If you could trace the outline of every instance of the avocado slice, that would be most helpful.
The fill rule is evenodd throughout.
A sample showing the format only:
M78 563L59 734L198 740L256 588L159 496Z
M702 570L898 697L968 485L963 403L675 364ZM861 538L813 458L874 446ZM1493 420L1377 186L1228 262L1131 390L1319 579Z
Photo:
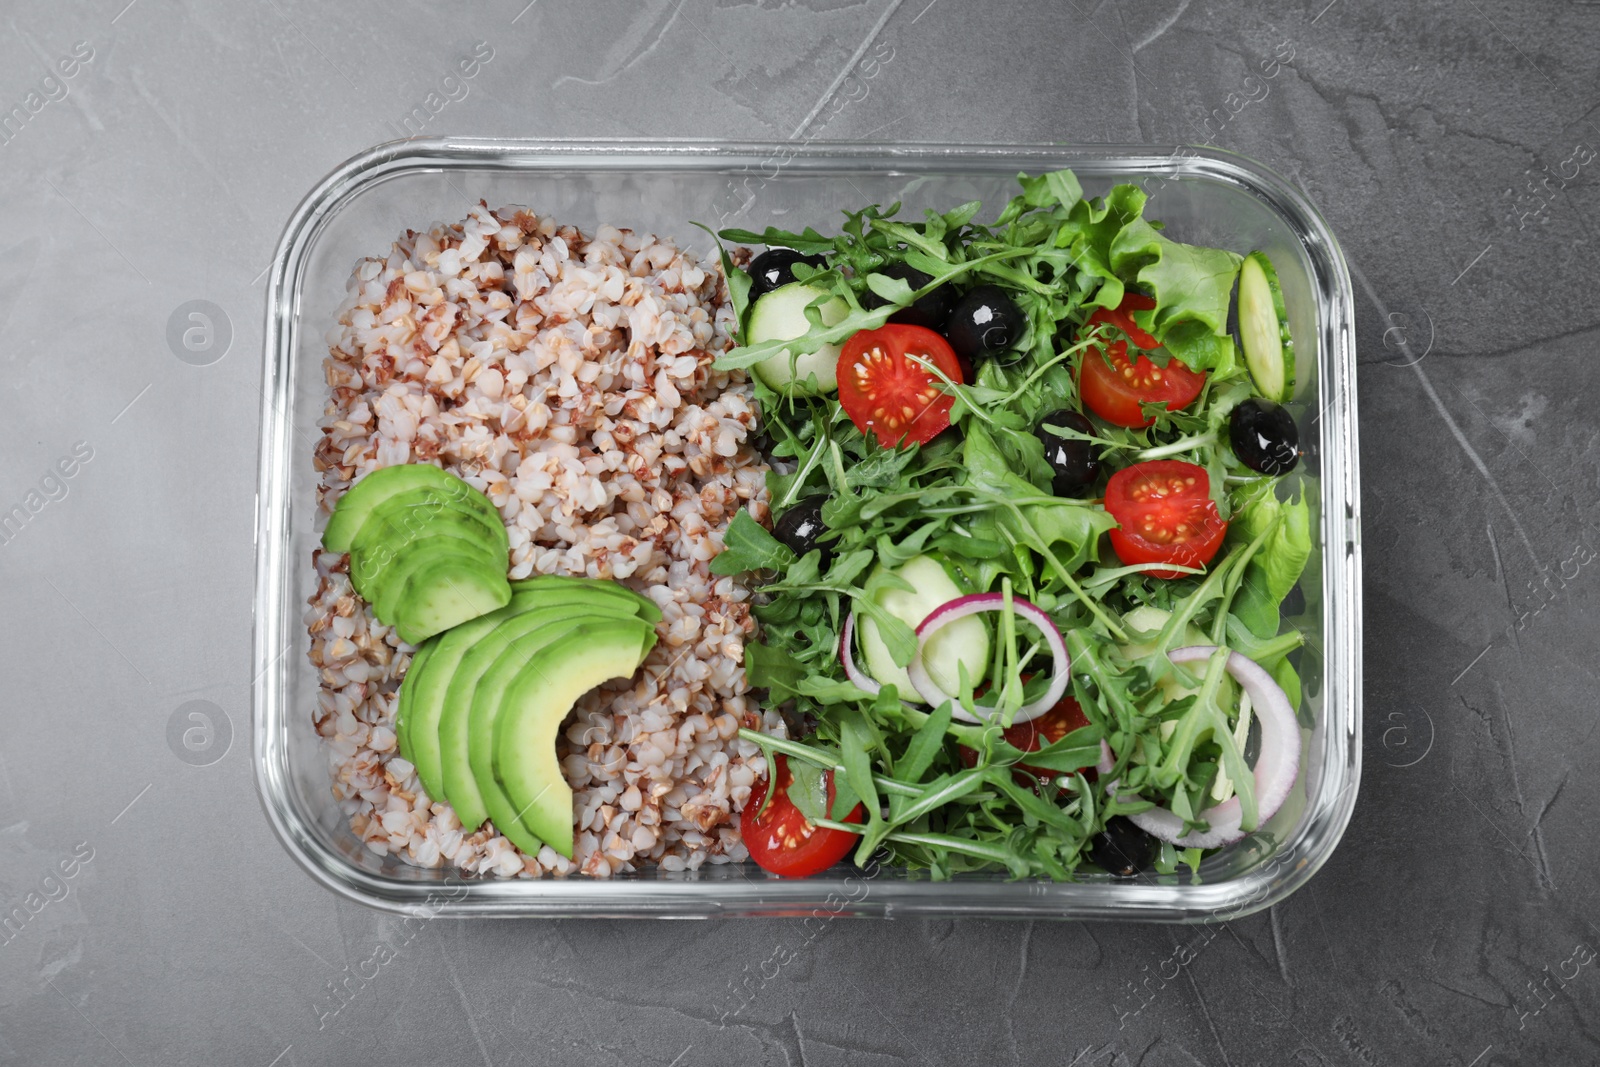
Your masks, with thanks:
M372 605L374 613L384 624L395 625L401 612L401 599L412 577L442 561L452 559L475 567L488 575L504 575L506 559L481 545L452 536L441 536L416 543L398 552L370 552L358 546L352 553L350 576L354 589Z
M374 470L359 480L340 497L323 536L323 547L334 552L348 552L357 539L358 533L377 507L399 494L422 489L431 489L465 505L478 507L473 498L479 498L498 520L498 513L483 494L455 475L440 468L426 464L404 464Z
M540 674L558 668L544 655L547 647L599 620L628 627L638 641L655 638L652 626L621 608L610 617L588 606L576 618L573 611L559 608L539 609L519 619L520 635L510 640L481 677L472 695L467 734L469 767L485 809L496 828L526 852L537 852L543 841L531 832L518 806L512 803L494 769L494 741L498 716L507 708L506 693L526 673Z
M512 618L537 608L566 606L572 617L580 617L582 605L606 601L631 607L639 598L616 584L574 579L572 586L515 593L506 606L455 627L423 646L427 657L420 666L416 659L402 684L401 700L406 728L401 736L401 755L414 765L431 798L450 801L468 830L475 827L447 789L441 754L442 734L462 753L457 781L471 781L466 756L466 730L473 689L493 656L478 659L460 681L455 680L465 660L493 630ZM518 581L513 588L526 584Z
M510 601L511 591L505 575L503 561L497 566L487 565L477 557L446 554L431 563L411 570L395 599L393 625L399 636L409 644L417 645L436 634L501 607Z
M638 604L638 616L653 624L658 623L662 620L661 610L652 600L617 583L604 580L562 575L539 575L526 578L511 581L514 594L533 593L545 590L584 589L630 598Z
M398 750L403 757L416 764L407 753L412 750L407 736L412 717L411 708L417 686L405 684L415 675L422 671L439 643L434 639L422 645L412 657L397 697L394 724ZM430 798L436 796L430 789Z
M481 561L489 570L503 570L507 565L508 551L477 531L474 524L458 525L452 520L444 520L447 524L428 529L424 534L406 543L373 545L359 542L350 551L348 569L353 588L387 621L394 613L394 598L408 576L430 557L448 554L466 556Z
M519 672L506 694L493 728L493 770L527 829L568 859L574 852L572 793L555 755L555 734L579 697L604 682L633 675L656 640L654 629L634 620L595 620L581 623L540 649L535 662Z
M413 542L437 526L447 523L457 528L473 530L484 541L508 546L508 534L504 523L488 498L472 491L479 504L450 491L431 487L397 494L375 508L352 539L352 551L368 546L385 545L393 547Z
M626 617L635 611L631 599L588 589L559 603L526 601L516 613L497 617L497 622L483 631L474 626L460 646L452 640L451 656L456 663L439 696L430 692L428 700L437 700L437 709L419 699L419 714L410 734L420 752L428 715L435 716L438 776L442 794L455 809L464 829L475 829L489 814L472 771L470 745L474 696L483 677L513 640L562 618L571 626L593 613ZM436 684L430 680L438 666L430 667L429 691ZM437 663L449 663L442 653Z

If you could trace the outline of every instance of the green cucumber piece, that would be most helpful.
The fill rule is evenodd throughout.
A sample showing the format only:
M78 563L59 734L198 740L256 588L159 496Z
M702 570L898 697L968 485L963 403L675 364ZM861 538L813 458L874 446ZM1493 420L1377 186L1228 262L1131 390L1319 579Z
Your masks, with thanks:
M1258 392L1267 399L1279 403L1287 402L1292 395L1294 383L1294 353L1286 309L1277 275L1268 257L1260 251L1250 253L1242 262L1238 278L1237 314L1237 339Z
M922 659L931 679L946 693L957 693L959 682L958 664L965 665L969 681L975 686L986 676L991 650L988 628L979 616L969 616L951 623L934 633L923 650ZM888 613L914 629L934 610L964 594L937 558L924 554L908 561L894 572L913 586L912 590L884 588L875 599ZM861 649L868 673L882 685L894 684L903 698L916 699L916 691L906 669L896 664L878 633L877 623L865 614L858 614Z
M773 390L800 395L821 395L837 391L836 369L841 352L841 345L829 343L810 353L795 355L786 348L753 367L754 374ZM813 302L827 296L826 291L801 282L793 282L761 295L750 310L747 344L801 337L812 328L804 310ZM841 298L835 297L819 307L822 325L833 326L848 314L850 306Z

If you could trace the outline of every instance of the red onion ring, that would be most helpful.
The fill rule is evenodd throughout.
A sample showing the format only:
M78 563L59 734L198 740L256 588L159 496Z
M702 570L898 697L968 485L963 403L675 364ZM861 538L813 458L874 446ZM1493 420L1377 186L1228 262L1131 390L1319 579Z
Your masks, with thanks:
M1261 750L1253 769L1259 825L1267 821L1280 809L1298 776L1301 742L1298 721L1285 693L1263 668L1238 652L1230 652L1225 668L1249 696L1261 730ZM1200 818L1209 823L1209 830L1182 834L1184 821L1168 809L1159 807L1127 816L1134 824L1159 839L1182 847L1215 848L1242 839L1242 808L1237 795L1202 812ZM1175 665L1206 660L1216 651L1216 646L1190 646L1171 651L1168 657ZM1114 764L1109 746L1102 742L1098 771L1103 775L1110 772ZM1137 795L1122 795L1123 800L1137 799ZM1107 790L1114 790L1117 782L1109 782Z
M917 651L907 668L908 674L922 698L935 707L954 698L940 689L923 666L921 654L932 634L952 622L975 614L1004 610L1005 598L1002 593L984 593L959 597L942 605L929 614L915 630L918 640ZM1053 708L1065 695L1070 679L1070 660L1063 637L1047 613L1027 600L1013 596L1010 601L1014 611L1031 622L1041 631L1052 653L1053 671L1051 686L1041 698L1020 708L1013 721L1022 722L1038 717ZM963 722L978 723L983 721L969 713L955 700L952 712L953 718Z
M874 696L881 692L882 686L857 666L854 659L854 644L855 612L851 611L847 614L841 634L840 658L849 681L859 689Z

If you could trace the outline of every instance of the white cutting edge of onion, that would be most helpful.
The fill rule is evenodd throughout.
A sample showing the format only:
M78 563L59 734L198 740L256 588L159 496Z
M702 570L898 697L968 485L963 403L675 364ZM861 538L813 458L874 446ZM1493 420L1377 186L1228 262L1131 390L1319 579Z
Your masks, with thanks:
M1285 693L1263 668L1238 652L1230 652L1225 668L1248 695L1261 729L1261 748L1253 771L1259 824L1271 818L1283 804L1298 775L1301 742L1298 722ZM1202 812L1199 818L1209 824L1209 830L1182 834L1184 821L1169 809L1158 807L1127 816L1136 825L1158 839L1183 847L1215 848L1243 838L1242 807L1237 795ZM1206 660L1216 651L1216 646L1189 646L1171 651L1168 658L1176 665ZM1109 774L1114 765L1109 746L1102 742L1098 773ZM1106 788L1115 789L1115 780ZM1120 799L1136 799L1129 794Z
M859 689L874 696L881 692L882 686L874 679L859 668L855 662L854 648L855 613L853 609L846 617L841 633L840 658L849 681Z
M1005 597L998 592L959 597L940 606L926 616L916 629L917 648L907 669L909 677L923 699L935 707L955 697L940 690L922 664L922 652L932 635L948 624L971 615L1004 610ZM1063 637L1047 613L1023 598L1011 597L1012 610L1039 629L1051 651L1053 662L1052 685L1041 698L1022 707L1014 718L1014 722L1028 721L1048 711L1060 701L1068 686L1070 661ZM854 653L855 612L847 616L841 635L840 657L848 679L858 688L875 696L882 686L856 665ZM955 700L952 715L959 721L977 723L983 721L969 713Z

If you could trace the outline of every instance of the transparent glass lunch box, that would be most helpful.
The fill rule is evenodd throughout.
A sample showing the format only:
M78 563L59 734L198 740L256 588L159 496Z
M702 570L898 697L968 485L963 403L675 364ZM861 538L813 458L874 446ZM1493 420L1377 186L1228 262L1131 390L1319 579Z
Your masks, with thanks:
M322 181L296 209L284 232L269 280L258 508L253 752L262 805L287 850L313 877L337 893L375 907L465 915L658 917L955 915L1201 921L1242 915L1282 900L1318 871L1340 839L1355 803L1361 756L1361 581L1352 292L1343 257L1324 220L1296 188L1259 164L1229 153L1189 147L793 144L437 140L388 143L356 156ZM980 198L990 219L1015 191L1015 176L1071 166L1091 196L1120 181L1140 182L1151 195L1146 217L1163 220L1179 241L1268 253L1280 273L1297 351L1296 415L1306 456L1299 475L1311 489L1320 541L1302 582L1303 606L1291 621L1305 632L1302 773L1289 802L1261 831L1205 860L1199 872L1119 881L1091 874L1066 884L979 875L938 883L912 871L837 869L806 880L777 880L749 863L670 873L650 869L609 879L477 879L375 855L350 831L331 793L327 758L313 725L316 680L300 615L315 584L310 557L318 539L312 450L325 397L323 340L357 259L385 253L401 231L464 218L470 203L520 204L591 232L598 222L668 235L687 247L709 251L710 238L692 225L837 229L841 207L901 201L905 218Z

